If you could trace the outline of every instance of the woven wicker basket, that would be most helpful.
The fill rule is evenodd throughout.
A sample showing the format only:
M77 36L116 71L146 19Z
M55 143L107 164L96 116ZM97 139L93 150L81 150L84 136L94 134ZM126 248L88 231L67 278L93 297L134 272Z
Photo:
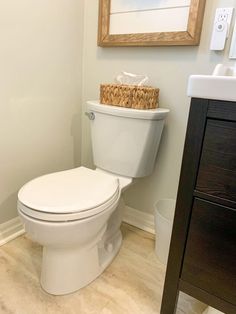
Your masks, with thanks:
M145 86L122 85L114 84L101 84L100 89L100 100L101 104L118 106L129 108L138 109L154 109L158 107L159 89Z

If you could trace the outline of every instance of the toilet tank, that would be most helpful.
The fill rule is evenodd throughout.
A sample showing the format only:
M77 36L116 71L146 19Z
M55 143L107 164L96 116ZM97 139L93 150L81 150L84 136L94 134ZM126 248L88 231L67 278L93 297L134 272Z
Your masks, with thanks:
M134 178L147 176L151 174L153 170L162 132L164 125L164 121L169 111L168 109L159 109L140 110L100 104L98 101L89 101L87 104L87 114L90 120L92 145L94 164L99 168L120 175Z

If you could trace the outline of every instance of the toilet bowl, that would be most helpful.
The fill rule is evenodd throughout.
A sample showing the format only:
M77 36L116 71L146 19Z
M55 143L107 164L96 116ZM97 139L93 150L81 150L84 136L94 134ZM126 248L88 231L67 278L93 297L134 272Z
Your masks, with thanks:
M117 254L121 245L122 237L120 229L123 208L121 194L132 182L133 178L143 177L152 174L163 128L165 118L169 111L165 109L143 110L138 110L101 105L97 102L88 102L88 115L91 123L94 164L98 167L94 170L82 167L46 175L35 179L25 184L18 193L18 212L25 226L26 231L31 239L43 246L43 251L41 277L41 287L50 294L59 295L71 293L87 285L103 272Z
M120 230L122 205L119 206L121 191L124 187L130 184L132 180L118 178L100 171L81 167L40 177L28 183L20 189L18 196L18 212L25 226L26 231L31 239L43 246L43 255L41 277L41 284L44 290L51 294L58 295L70 293L85 286L93 280L107 267L119 250L121 243L121 234ZM90 195L87 195L88 190Z

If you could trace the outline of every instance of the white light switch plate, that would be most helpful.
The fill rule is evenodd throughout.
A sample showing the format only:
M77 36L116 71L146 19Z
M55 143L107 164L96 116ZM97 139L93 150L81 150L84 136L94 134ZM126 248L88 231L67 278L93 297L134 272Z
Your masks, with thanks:
M234 8L218 8L216 11L213 29L211 41L210 49L219 51L220 50L224 50L225 46L226 39L228 38L233 12Z

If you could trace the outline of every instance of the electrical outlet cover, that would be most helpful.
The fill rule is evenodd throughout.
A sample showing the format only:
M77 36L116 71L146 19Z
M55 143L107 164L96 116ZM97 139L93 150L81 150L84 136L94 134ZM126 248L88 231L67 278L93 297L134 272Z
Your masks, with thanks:
M210 49L212 50L216 50L221 51L219 50L224 50L225 46L226 39L227 39L229 35L229 31L233 13L234 8L230 7L232 8L218 8L216 11L212 35Z

